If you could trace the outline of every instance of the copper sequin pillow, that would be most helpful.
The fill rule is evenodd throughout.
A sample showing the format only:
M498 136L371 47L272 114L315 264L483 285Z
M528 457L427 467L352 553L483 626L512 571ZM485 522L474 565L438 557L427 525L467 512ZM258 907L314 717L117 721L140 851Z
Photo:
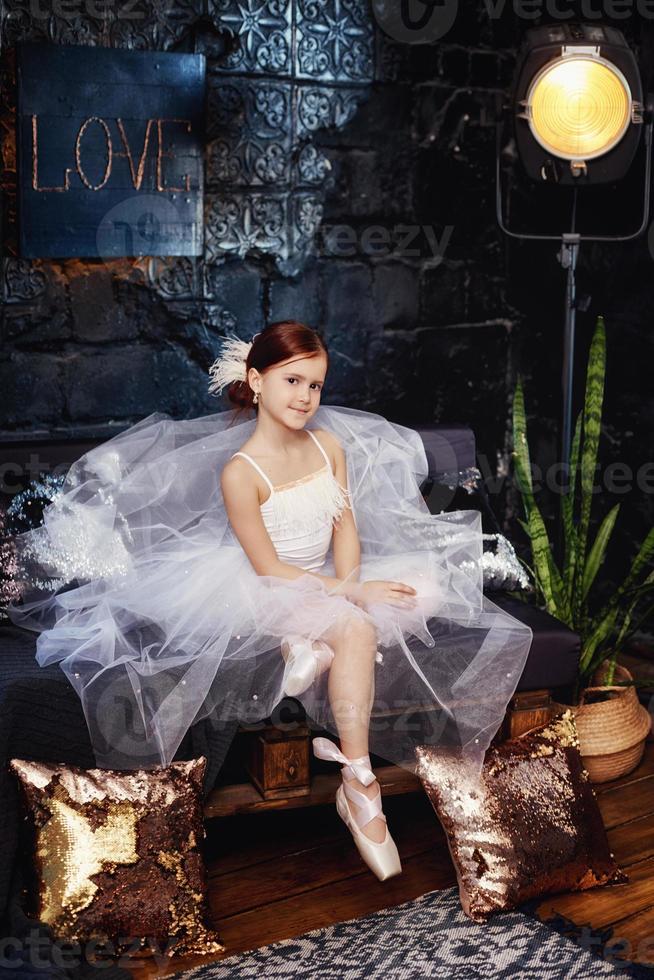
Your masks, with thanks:
M81 768L12 758L9 765L18 778L33 834L35 884L30 912L49 925L56 939L105 943L108 950L147 949L168 954L207 954L223 950L217 935L205 926L206 886L204 863L198 846L203 838L202 788L206 759L202 757L186 762L175 762L165 769L126 771Z
M528 899L555 892L584 890L598 885L628 882L628 878L613 860L599 808L579 752L577 732L572 712L567 711L548 723L487 750L480 783L465 779L461 765L439 753L438 747L420 746L416 749L418 764L416 771L444 829L456 871L463 910L472 919L482 923L495 911L512 909Z

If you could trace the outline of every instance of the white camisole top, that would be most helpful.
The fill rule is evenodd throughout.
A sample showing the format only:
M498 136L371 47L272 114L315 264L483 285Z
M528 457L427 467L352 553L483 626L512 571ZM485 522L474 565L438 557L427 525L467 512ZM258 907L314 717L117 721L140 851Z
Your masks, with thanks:
M242 456L254 466L268 485L271 495L259 506L262 518L280 560L314 572L324 564L331 542L334 521L338 520L345 506L350 508L349 492L340 485L334 476L328 456L316 436L307 428L308 433L320 450L326 463L321 469L295 481L275 487L256 462L247 454L239 451L232 456Z

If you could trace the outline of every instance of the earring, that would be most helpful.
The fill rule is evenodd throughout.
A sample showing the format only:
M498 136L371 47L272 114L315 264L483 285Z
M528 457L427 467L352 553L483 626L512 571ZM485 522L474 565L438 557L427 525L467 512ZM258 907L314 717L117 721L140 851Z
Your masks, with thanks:
M258 392L255 391L253 397L253 403L256 404L258 403L258 399L259 395Z

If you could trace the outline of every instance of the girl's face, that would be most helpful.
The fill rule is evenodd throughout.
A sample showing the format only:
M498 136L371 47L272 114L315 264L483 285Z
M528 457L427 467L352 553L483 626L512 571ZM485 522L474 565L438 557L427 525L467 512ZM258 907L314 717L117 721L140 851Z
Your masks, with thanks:
M321 393L327 370L327 358L325 354L321 354L290 359L273 366L253 380L253 389L260 391L259 407L282 423L292 428L302 428L315 413L320 403Z

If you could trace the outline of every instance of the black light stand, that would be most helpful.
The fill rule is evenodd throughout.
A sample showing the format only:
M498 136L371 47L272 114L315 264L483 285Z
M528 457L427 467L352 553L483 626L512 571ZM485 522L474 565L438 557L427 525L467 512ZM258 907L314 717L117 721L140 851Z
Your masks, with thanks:
M654 114L654 96L649 94L643 120L644 126L645 167L642 220L637 230L623 235L583 235L575 230L578 187L573 188L573 202L571 230L558 235L518 232L513 230L506 224L503 214L504 198L502 184L502 120L498 119L496 126L496 215L499 226L507 236L522 240L547 241L558 241L562 245L557 257L563 268L567 270L565 305L562 380L563 408L561 446L563 486L568 487L571 444L572 438L572 406L574 351L577 302L576 291L576 268L581 242L623 242L637 238L645 231L649 216L650 200L652 133ZM505 104L502 109L508 113L513 107Z

